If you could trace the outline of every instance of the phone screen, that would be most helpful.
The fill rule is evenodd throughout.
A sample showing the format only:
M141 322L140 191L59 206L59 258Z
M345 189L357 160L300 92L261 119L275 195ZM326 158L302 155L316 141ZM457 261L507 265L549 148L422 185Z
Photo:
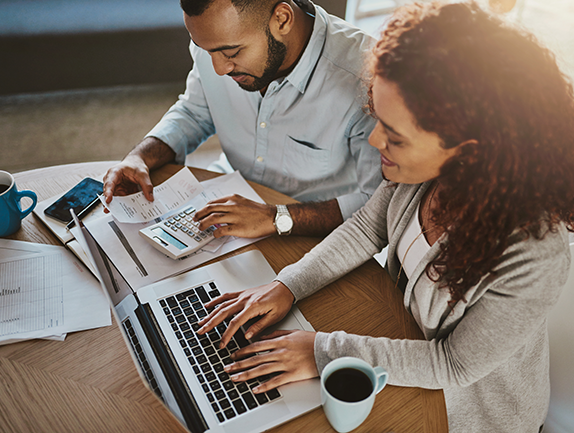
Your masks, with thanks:
M103 183L91 178L85 178L50 206L44 210L45 214L58 220L64 223L69 223L72 219L69 209L74 209L75 213L78 214L103 192Z

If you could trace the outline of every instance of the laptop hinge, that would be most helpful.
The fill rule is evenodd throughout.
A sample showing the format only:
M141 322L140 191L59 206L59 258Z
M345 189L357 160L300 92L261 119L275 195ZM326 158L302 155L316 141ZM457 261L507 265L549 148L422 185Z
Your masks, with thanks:
M203 433L209 428L195 400L192 395L172 354L150 308L149 304L140 305L134 310L137 317L152 348L177 402L189 430L193 433Z

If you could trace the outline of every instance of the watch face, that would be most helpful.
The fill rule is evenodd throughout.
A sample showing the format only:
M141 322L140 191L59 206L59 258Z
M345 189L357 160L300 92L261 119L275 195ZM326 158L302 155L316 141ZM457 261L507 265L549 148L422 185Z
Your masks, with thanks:
M277 218L276 223L277 227L280 232L287 232L291 230L293 225L293 221L292 220L289 216L285 215L281 215Z

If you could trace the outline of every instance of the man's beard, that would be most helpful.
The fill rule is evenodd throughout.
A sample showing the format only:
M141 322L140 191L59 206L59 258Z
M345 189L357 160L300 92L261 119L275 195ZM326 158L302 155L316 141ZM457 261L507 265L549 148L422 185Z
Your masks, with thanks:
M266 32L268 43L268 56L263 74L259 77L248 74L236 73L233 72L227 75L232 76L245 75L253 77L254 81L250 84L237 83L243 89L250 92L259 91L267 87L274 79L286 56L286 46L274 38L269 29L267 27Z

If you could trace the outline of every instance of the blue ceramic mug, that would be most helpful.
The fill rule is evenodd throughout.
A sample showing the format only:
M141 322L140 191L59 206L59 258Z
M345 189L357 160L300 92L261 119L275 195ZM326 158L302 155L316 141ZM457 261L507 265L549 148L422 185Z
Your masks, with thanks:
M35 208L37 201L37 197L35 193L28 190L18 191L13 176L9 173L5 171L0 171L0 237L8 236L16 232L21 227L21 220L27 216ZM26 210L22 210L20 204L21 197L29 197L34 202Z
M377 394L385 387L389 374L380 366L373 367L363 360L352 357L343 357L331 361L323 370L321 374L321 396L323 408L327 419L335 430L340 433L345 433L355 429L367 418L373 406Z

